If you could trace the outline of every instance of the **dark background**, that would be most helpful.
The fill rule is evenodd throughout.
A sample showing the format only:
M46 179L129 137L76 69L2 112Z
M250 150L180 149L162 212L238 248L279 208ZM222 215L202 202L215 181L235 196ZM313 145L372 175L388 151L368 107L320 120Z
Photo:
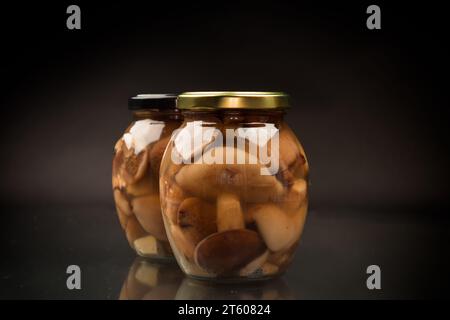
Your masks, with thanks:
M170 1L160 2L66 2L55 4L34 3L2 4L0 21L2 86L0 139L2 148L0 190L2 252L0 298L40 298L73 297L64 290L64 266L73 263L92 265L91 277L100 282L88 293L74 296L88 298L115 298L115 288L109 277L121 277L132 259L114 216L110 183L112 148L130 121L126 98L139 93L179 92L193 90L285 91L291 95L292 108L286 118L306 149L311 168L311 206L313 215L306 230L303 249L310 253L311 277L299 275L296 279L322 279L323 288L312 280L309 298L371 298L363 287L353 290L351 285L366 277L363 268L379 259L396 270L389 276L393 281L384 298L415 298L447 296L449 179L448 34L445 11L437 2L386 4L382 2L293 4L278 2L227 2L223 4L197 1L182 4ZM82 30L66 29L66 7L71 4L81 5ZM381 6L382 30L368 30L366 9L371 3ZM321 275L317 263L333 263ZM340 260L322 260L331 253L337 254ZM352 271L361 269L363 273L352 277ZM326 245L327 250L321 252L318 243ZM104 274L101 282L95 272ZM333 267L341 271L333 276Z

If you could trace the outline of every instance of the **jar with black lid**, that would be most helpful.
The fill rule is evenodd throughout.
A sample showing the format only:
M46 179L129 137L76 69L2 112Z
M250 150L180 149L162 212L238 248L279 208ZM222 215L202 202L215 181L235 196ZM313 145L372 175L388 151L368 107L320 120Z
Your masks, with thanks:
M132 113L132 122L115 144L112 171L112 184L115 204L120 223L125 233L130 246L141 256L160 259L171 258L172 252L166 234L161 214L159 188L159 170L162 156L173 131L182 124L182 116L176 108L176 94L140 94L129 99L128 106Z

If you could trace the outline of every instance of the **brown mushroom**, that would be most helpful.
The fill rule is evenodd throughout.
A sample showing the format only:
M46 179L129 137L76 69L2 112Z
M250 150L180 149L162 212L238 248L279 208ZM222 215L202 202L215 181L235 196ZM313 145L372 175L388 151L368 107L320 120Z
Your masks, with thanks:
M118 149L120 150L117 150L113 158L112 165L112 173L113 177L118 175L121 173L121 169L123 165L124 161L124 153L122 149Z
M145 177L139 180L132 184L127 185L126 190L130 197L138 197L153 194L157 194L159 191L158 185L156 181L147 175Z
M132 205L133 211L137 219L146 232L150 234L159 240L163 241L167 241L165 230L161 213L159 195L151 195L145 196L137 197L132 200Z
M217 230L216 221L216 214L214 206L197 198L186 198L180 205L177 214L177 223L189 241L195 245L201 240Z
M266 167L262 165L250 163L251 155L238 149L226 147L222 152L219 148L215 148L207 152L207 156L211 156L212 153L223 154L223 164L217 163L210 164L202 163L201 162L183 166L176 175L175 179L181 188L190 193L201 198L214 199L222 192L226 192L238 194L242 200L250 202L262 202L274 199L281 196L284 191L283 185L277 180L275 176L261 174L261 169ZM241 164L235 159L234 163L230 164L225 164L225 157L228 152L233 152L236 159L238 152L244 153L242 158L247 159L247 163Z
M295 135L289 130L287 128L283 128L283 129L279 131L279 147L280 163L282 166L289 167L300 157L300 150L298 141L296 141Z
M176 224L177 222L177 215L178 209L180 204L186 196L183 190L174 182L168 179L160 179L160 188L162 203L161 203L164 215L168 218L171 223Z
M124 179L128 184L132 184L136 182L143 177L146 171L147 165L148 152L147 149L142 150L137 156L134 152L134 149L129 149L124 155L125 157L120 172Z
M196 247L194 257L197 265L209 272L220 275L224 275L236 272L241 268L263 253L267 249L258 233L247 229L240 229L238 230L230 230L213 234L201 241Z

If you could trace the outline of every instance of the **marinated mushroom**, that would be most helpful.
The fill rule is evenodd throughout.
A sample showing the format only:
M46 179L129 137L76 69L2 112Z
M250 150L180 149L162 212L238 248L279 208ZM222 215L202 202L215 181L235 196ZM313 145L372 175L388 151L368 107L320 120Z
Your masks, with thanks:
M186 196L183 190L173 181L165 180L161 179L160 187L160 191L164 200L162 203L163 211L173 225L177 223L177 214L179 206Z
M260 255L266 250L266 246L257 232L246 229L240 229L238 230L231 230L215 233L202 240L196 247L194 257L197 264L206 271L219 275L226 275L234 272L238 272L240 268L244 266Z
M158 195L152 195L137 197L132 200L132 206L133 212L139 222L146 232L154 236L157 240L167 241L163 220L161 213L160 204L160 199Z
M140 180L133 184L127 185L126 191L129 196L132 197L138 197L153 194L158 194L158 185L151 178L145 177L144 179L140 179Z
M262 202L271 200L281 196L284 191L283 186L275 176L267 175L261 175L261 169L265 166L258 164L240 164L236 162L233 164L216 164L196 163L183 166L176 175L175 179L181 188L194 195L202 198L213 199L223 192L235 193L239 195L243 201L256 202ZM227 147L222 150L217 150L223 148L215 148L206 152L210 157L214 156L210 153L217 154L221 154L226 157L227 152L232 152L236 158L239 152L244 152L231 148ZM244 160L252 157L246 151L242 156Z
M177 223L181 230L185 235L189 242L193 243L195 246L200 240L217 231L215 215L215 208L210 204L198 198L191 197L184 200L180 205L177 214Z
M128 184L132 184L141 179L144 175L146 171L148 154L147 150L145 149L136 155L133 149L129 149L125 154L125 158L123 162L122 167L121 173L124 179Z

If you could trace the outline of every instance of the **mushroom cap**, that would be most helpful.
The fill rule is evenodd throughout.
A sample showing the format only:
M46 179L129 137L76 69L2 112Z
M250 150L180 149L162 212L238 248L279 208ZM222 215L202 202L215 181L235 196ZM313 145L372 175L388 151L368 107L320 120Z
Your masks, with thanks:
M182 189L198 197L210 199L216 198L221 193L226 192L238 194L243 201L256 202L264 202L279 197L284 191L283 185L280 182L274 175L262 175L260 170L266 166L257 163L257 160L246 152L238 149L227 147L218 147L208 151L206 156L211 156L212 152L223 155L223 163L213 163L209 164L201 162L185 165L178 172L175 177L176 181ZM226 163L225 155L232 151L235 157L240 153L243 159L247 159L245 163L238 163L236 160L232 163Z
M119 172L127 183L128 184L132 184L140 180L144 175L146 171L147 167L148 157L148 153L147 149L142 150L139 154L135 154L133 148L124 152L124 159Z
M200 240L217 231L216 220L216 214L214 206L198 198L190 197L192 198L186 198L179 206L177 214L177 224L185 234L187 240L192 242L195 246Z
M240 229L238 230L231 230L215 233L202 240L197 246L195 250L195 261L199 266L209 272L220 275L224 275L239 271L240 268L246 265L261 254L266 250L266 246L257 232L246 229Z

